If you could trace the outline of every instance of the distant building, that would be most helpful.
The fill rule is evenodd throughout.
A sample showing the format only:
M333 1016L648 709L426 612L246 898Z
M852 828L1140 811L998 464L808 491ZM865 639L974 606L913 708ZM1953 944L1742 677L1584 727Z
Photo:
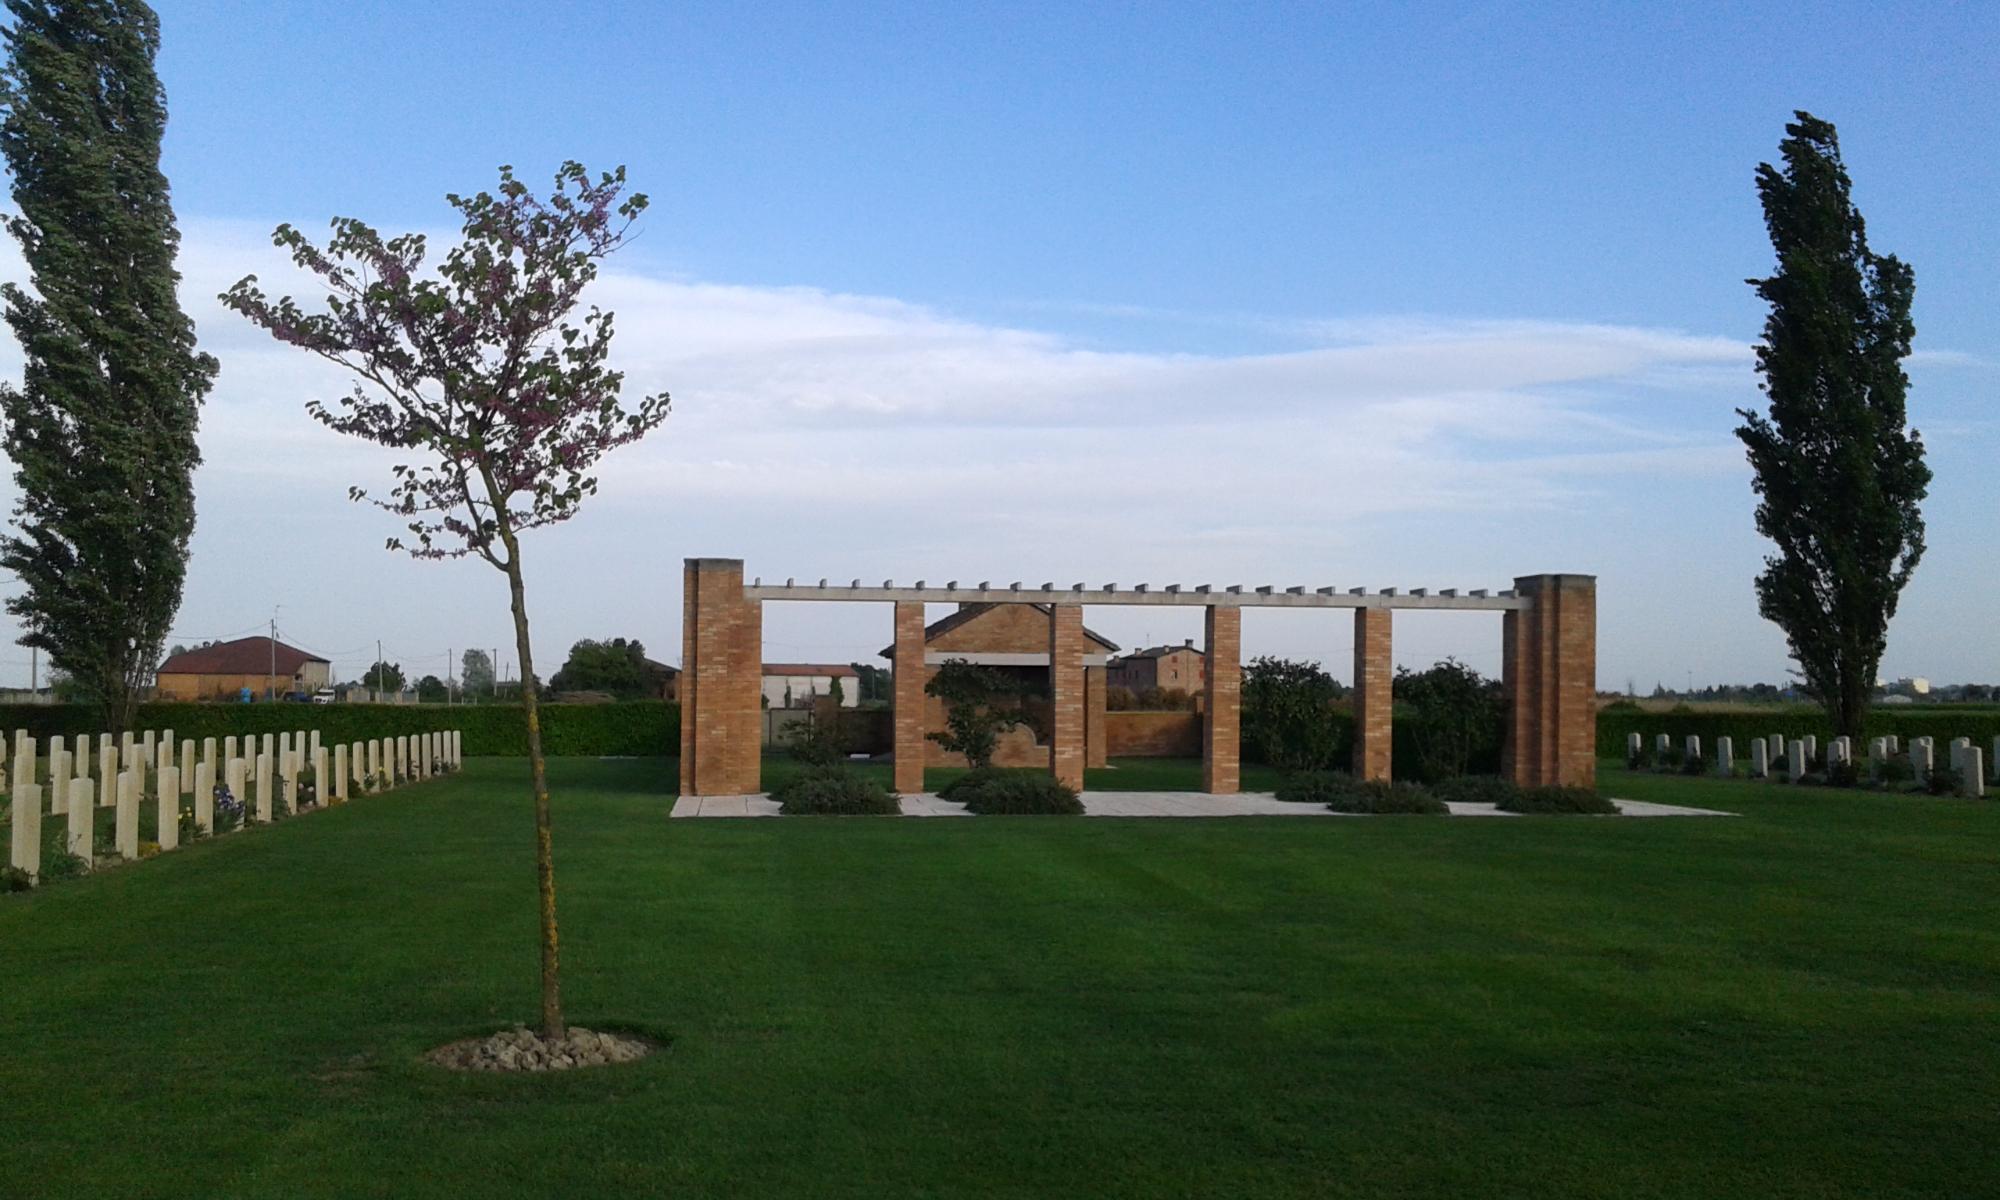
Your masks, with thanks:
M186 701L237 700L245 688L258 699L295 693L311 694L331 684L331 661L273 639L259 636L223 642L172 655L161 663L156 673L156 693L159 699Z
M648 681L648 698L672 701L679 700L679 682L681 673L678 668L649 659L643 659L643 665Z
M763 668L762 691L766 708L809 708L814 699L831 695L834 680L841 681L841 707L857 707L860 699L859 675L852 666L844 664L764 663Z
M1109 687L1125 688L1135 693L1152 689L1185 691L1191 695L1201 692L1205 686L1206 664L1205 652L1194 647L1191 639L1178 646L1161 646L1142 649L1111 660L1107 666Z

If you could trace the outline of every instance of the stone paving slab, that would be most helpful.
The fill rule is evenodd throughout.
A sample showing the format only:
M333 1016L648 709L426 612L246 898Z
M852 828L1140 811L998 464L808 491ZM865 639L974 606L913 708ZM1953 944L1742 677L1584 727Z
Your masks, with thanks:
M1268 793L1213 794L1188 792L1090 791L1080 793L1087 817L1205 817L1266 816L1328 817L1361 815L1333 813L1318 805L1283 802ZM778 803L765 795L678 797L671 811L671 817L751 818L780 816ZM970 817L962 804L944 800L926 792L902 796L904 817ZM1639 817L1692 816L1732 816L1723 811L1627 800L1614 800L1622 816ZM1452 816L1513 818L1523 814L1501 812L1493 804L1453 802L1447 804Z

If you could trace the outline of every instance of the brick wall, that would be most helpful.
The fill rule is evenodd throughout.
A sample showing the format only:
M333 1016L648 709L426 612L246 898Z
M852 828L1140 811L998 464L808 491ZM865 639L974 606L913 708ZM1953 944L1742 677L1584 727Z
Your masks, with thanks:
M1238 607L1205 607L1204 629L1208 663L1204 697L1207 716L1203 734L1203 789L1209 793L1232 794L1239 790L1240 768L1240 709L1241 675L1240 643L1241 611Z
M1115 711L1106 715L1106 747L1109 755L1115 757L1193 757L1202 754L1203 718L1196 713L1181 711Z
M680 792L686 795L723 795L754 793L761 790L761 604L744 599L741 560L689 559L684 562L683 713L681 728Z
M1503 621L1503 684L1509 711L1509 729L1503 751L1502 772L1521 786L1565 785L1595 786L1595 577L1586 575L1552 574L1516 578L1515 590L1533 603L1528 609L1507 612Z

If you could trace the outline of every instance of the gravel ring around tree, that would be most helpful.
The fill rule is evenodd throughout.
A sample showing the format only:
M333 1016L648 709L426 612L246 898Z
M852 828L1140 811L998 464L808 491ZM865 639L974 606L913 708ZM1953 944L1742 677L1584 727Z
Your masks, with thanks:
M462 1071L538 1073L631 1062L647 1056L656 1048L655 1043L637 1036L595 1031L572 1025L563 1039L547 1040L538 1032L521 1027L486 1036L460 1040L429 1051L424 1058L436 1066Z

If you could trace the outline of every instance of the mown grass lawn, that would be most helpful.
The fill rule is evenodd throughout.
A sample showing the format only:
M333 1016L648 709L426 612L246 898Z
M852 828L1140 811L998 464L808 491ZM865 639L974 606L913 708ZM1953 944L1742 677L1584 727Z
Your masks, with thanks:
M670 1049L636 1065L536 1078L459 1077L418 1061L427 1047L534 1014L534 890L520 762L476 759L464 774L0 902L0 1196L1214 1196L1967 1196L1992 1194L1999 1179L2000 806L1612 773L1614 794L1739 811L1737 819L1076 819L668 821L670 762L560 760L554 768L567 994L574 1021L631 1026L671 1038Z

